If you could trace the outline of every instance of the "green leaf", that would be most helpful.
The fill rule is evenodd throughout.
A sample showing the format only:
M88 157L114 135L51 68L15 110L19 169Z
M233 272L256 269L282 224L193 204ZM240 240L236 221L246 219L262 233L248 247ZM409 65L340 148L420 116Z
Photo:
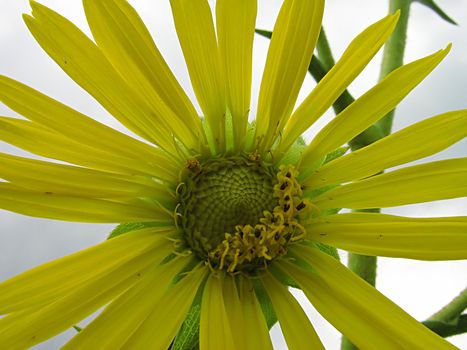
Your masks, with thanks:
M289 286L298 289L300 289L299 285L286 273L281 269L277 268L273 265L269 266L269 270L276 279L282 284L286 286Z
M199 329L201 306L201 299L199 302L195 303L190 310L183 324L172 345L171 350L187 350L196 349L198 345L199 341Z
M457 23L444 12L433 0L413 0L414 2L418 2L426 6L432 10L437 14L443 19L448 22L452 24L457 25Z
M304 139L300 136L295 142L289 149L286 154L282 157L281 164L288 164L297 165L301 159L302 155L304 152L307 146Z
M321 251L339 261L340 261L340 257L336 248L320 242L316 242L307 240L304 240L302 244L308 246L317 248ZM303 261L301 267L308 265L304 262Z
M257 29L255 29L255 32L258 34L270 39L272 36L272 32L267 30Z
M132 231L150 227L157 227L159 223L151 222L133 222L131 223L126 223L120 224L115 228L112 231L107 238L107 240L114 238L122 234L124 234Z
M264 316L267 324L270 330L277 321L277 317L274 310L273 305L264 287L261 283L259 279L252 279L255 290L256 295L261 307Z
M199 333L200 319L202 298L204 287L204 281L203 284L199 289L196 295L192 305L185 320L182 325L171 346L169 350L194 350L199 348Z
M323 164L325 164L329 162L342 156L348 151L349 147L341 147L327 154L324 160Z

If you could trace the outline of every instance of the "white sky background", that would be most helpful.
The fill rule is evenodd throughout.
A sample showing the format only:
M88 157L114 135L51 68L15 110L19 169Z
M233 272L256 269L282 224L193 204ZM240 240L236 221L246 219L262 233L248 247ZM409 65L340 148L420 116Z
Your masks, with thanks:
M438 0L439 5L458 22L459 26L448 24L420 4L413 4L409 27L406 63L445 47L450 42L454 43L452 51L436 70L401 104L396 116L394 130L439 113L467 107L467 2L460 0ZM17 79L83 112L119 129L123 130L96 102L69 79L37 45L22 21L21 14L30 12L27 0L0 0L0 73ZM0 210L0 281L39 264L76 251L102 241L114 226L69 223L25 217ZM380 290L417 319L424 320L459 293L466 286L467 262L426 262L381 258L379 262L379 274L377 284ZM352 38L367 26L384 16L387 10L387 1L329 0L326 5L324 23L333 53L337 59ZM148 26L164 56L189 95L195 100L174 29L168 0L135 0L130 2L136 7ZM466 215L467 202L466 198L393 208L386 212L410 216L443 216ZM41 2L58 11L89 33L80 0L42 0ZM255 41L252 110L254 116L259 86L269 41L257 36ZM358 96L376 83L381 55L379 54L349 89L354 96ZM307 302L306 308L327 348L338 349L340 340L336 331L318 316ZM260 0L257 28L272 29L281 0L280 0ZM436 155L428 160L467 156L467 139ZM74 331L68 331L63 335L40 345L35 349L57 349ZM467 349L467 335L448 338L460 348ZM315 84L308 76L299 98L304 98ZM0 151L25 155L27 154L0 142ZM277 332L273 331L277 349L287 349ZM12 112L0 104L0 115L17 116ZM318 123L317 128L325 124L326 118ZM333 116L329 112L327 120Z

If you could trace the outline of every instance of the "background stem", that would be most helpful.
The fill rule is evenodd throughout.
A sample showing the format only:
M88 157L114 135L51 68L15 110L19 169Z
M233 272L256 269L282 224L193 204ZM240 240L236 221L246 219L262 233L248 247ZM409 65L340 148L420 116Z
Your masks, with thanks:
M397 25L393 33L385 45L384 49L380 75L380 81L391 72L402 65L405 50L407 31L411 0L390 0L389 9L389 13L393 13L400 9L400 17ZM392 124L394 116L394 110L393 110L375 124L380 127L383 134L388 135L391 133Z
M450 322L455 320L459 318L463 311L467 309L467 288L465 288L458 296L440 310L431 316L427 321L437 321Z

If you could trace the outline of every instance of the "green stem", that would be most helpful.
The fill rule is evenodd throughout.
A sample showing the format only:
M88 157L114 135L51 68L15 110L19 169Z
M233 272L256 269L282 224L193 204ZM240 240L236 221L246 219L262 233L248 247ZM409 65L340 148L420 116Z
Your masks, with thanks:
M450 323L439 321L433 321L427 320L422 323L428 328L432 331L444 338L456 335L467 333L467 313L459 316L455 323Z
M434 332L443 337L449 337L455 335L462 334L467 332L467 314L462 313L467 309L467 287L461 293L448 304L427 319L423 324Z
M335 61L333 57L331 49L325 33L324 27L321 27L320 35L319 35L316 47L318 54L319 59L322 63L325 69L328 71L335 65Z
M427 321L435 321L450 322L456 320L467 308L467 288L465 288L458 296L440 310L431 316L429 318Z
M400 9L400 17L397 25L393 33L387 42L384 49L380 75L380 81L391 72L402 65L405 50L407 31L411 0L390 0L389 9L389 13L393 13ZM391 131L394 114L394 110L393 110L380 120L377 124L385 135L389 135Z

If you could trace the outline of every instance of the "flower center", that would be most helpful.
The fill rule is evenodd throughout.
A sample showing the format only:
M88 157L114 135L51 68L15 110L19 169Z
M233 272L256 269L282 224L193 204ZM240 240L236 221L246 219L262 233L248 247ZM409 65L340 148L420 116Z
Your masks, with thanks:
M182 235L189 248L214 269L223 269L231 273L239 272L254 273L259 269L265 268L270 261L286 253L287 244L303 237L304 230L297 220L300 213L306 212L307 204L301 200L302 191L296 179L296 170L292 167L281 167L278 173L272 166L267 166L254 157L236 157L207 160L201 163L196 160L189 160L183 181L177 188L178 203L177 210L177 223L182 231Z

